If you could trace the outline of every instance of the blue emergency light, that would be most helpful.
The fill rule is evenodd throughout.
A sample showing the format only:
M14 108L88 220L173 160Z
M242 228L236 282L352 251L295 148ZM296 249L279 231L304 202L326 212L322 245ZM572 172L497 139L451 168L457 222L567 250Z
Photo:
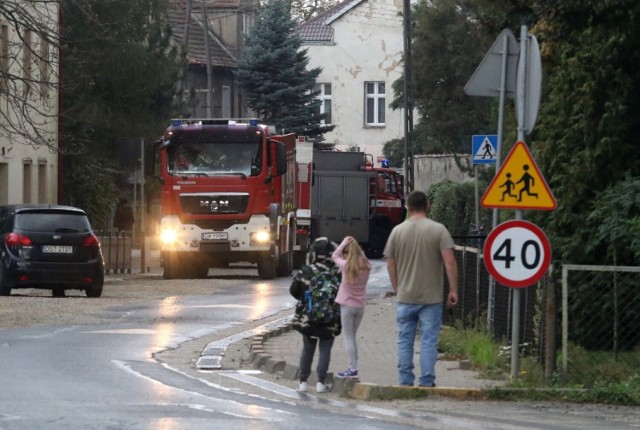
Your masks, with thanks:
M255 126L259 125L259 120L257 118L253 118L249 120L249 125L251 126Z
M172 119L171 124L172 126L176 127L182 125L182 120L180 119Z

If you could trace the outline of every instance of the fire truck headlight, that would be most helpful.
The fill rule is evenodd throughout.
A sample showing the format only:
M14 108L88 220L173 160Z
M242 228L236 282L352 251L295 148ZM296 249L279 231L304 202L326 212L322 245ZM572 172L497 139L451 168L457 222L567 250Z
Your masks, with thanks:
M250 234L250 244L253 245L264 245L268 243L270 239L270 235L269 232L265 231L258 231L260 232L255 232Z
M163 229L160 234L160 239L163 244L168 245L175 243L177 240L177 233L175 230L171 229Z

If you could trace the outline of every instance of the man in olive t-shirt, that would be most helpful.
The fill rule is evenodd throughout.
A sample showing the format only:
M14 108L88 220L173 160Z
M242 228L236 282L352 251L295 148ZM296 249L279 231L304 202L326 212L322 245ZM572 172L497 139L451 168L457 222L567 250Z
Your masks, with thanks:
M410 218L393 229L387 243L384 253L387 259L387 267L392 287L397 296L398 360L399 385L412 386L415 378L413 361L414 345L418 323L420 323L420 362L421 372L418 385L430 387L435 386L435 365L437 358L437 346L442 317L443 287L443 266L449 283L449 293L447 299L447 306L452 307L457 304L457 264L453 250L454 242L445 226L427 218L428 202L426 194L420 191L414 191L406 198Z

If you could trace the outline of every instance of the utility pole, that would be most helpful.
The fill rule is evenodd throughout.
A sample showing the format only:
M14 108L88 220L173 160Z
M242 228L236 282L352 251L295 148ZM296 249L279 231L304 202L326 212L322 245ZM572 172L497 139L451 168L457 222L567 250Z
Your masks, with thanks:
M209 23L207 14L206 9L205 2L202 2L201 4L203 19L204 33L204 39L207 62L206 66L207 76L207 118L212 118L213 92L213 81L211 61L211 56L209 42Z
M414 167L412 137L413 135L413 97L412 93L411 60L412 30L411 32L411 9L410 0L404 0L403 5L404 25L404 88L404 98L405 150L405 193L407 194L414 190Z

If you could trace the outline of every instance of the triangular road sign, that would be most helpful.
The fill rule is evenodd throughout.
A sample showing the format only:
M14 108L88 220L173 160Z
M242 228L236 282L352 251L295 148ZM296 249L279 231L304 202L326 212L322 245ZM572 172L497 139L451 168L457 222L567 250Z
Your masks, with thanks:
M549 210L553 210L557 207L557 203L529 150L524 142L518 141L512 148L501 167L482 197L481 203L484 208L512 209Z
M502 80L502 67L505 42L506 38L507 51L506 52L507 60L506 80L505 84L506 94L508 97L515 98L516 94L516 74L519 50L519 45L513 33L510 29L504 29L501 33L476 69L464 88L465 95L476 96L499 97Z

